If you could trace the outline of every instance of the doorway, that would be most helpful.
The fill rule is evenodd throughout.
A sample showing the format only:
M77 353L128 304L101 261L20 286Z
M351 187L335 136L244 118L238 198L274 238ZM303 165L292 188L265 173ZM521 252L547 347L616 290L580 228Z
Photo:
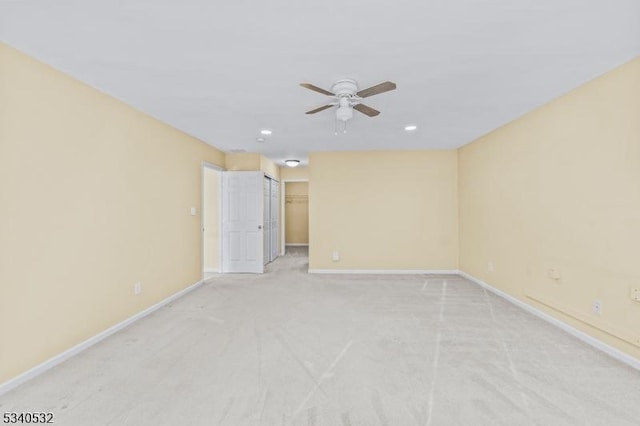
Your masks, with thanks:
M202 165L202 197L201 204L202 254L202 278L207 279L221 272L221 219L220 211L221 209L221 178L220 174L223 169L218 166L204 162Z
M295 182L285 182L284 191L284 245L287 251L293 247L308 247L309 243L309 214L308 181L299 181Z

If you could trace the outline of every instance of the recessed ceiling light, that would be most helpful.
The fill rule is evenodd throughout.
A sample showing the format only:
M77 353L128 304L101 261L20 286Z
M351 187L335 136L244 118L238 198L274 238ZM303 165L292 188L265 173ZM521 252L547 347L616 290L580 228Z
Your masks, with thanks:
M404 130L407 131L414 131L418 128L417 127L416 125L408 125L404 127Z
M261 143L265 142L265 138L259 137L255 140L260 143Z
M268 129L262 129L260 132L261 134L266 135L271 135L272 133L272 131Z
M285 164L290 167L296 167L298 166L300 162L299 160L295 160L291 159L292 160L285 160Z

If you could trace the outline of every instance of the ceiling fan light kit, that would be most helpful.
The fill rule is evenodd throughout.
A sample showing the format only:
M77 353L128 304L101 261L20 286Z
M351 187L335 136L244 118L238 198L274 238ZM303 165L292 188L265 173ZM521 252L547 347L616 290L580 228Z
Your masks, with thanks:
M329 91L309 83L300 83L301 86L327 96L331 98L331 102L325 105L306 112L306 114L314 114L329 108L337 107L335 113L336 120L345 123L345 133L346 131L346 122L352 118L354 109L370 117L374 117L380 114L380 112L362 103L362 99L368 97L396 89L396 84L390 81L386 81L363 90L359 90L357 82L352 79L341 79L334 83Z
M339 105L336 111L336 118L341 121L345 122L353 117L353 110L349 102L346 98L340 98Z

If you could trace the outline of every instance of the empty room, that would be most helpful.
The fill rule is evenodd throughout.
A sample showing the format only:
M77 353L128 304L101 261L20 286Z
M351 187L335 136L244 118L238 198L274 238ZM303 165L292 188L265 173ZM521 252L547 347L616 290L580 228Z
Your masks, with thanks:
M640 172L640 2L633 0L417 1L265 1L261 2L0 0L0 416L2 424L117 425L382 425L638 425L640 421Z

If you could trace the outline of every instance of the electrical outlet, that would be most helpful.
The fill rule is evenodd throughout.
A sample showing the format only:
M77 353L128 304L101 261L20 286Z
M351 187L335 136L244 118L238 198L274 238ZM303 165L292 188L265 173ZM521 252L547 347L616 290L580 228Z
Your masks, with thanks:
M332 260L334 261L338 261L340 260L340 256L339 251L333 251L332 256Z
M602 311L602 305L600 301L596 300L595 299L592 303L592 309L593 313L598 314L596 315L601 315Z
M494 266L493 262L489 261L491 262L488 262L487 267L487 271L489 272L493 272L494 270Z
M142 287L140 282L134 284L134 295L139 295L142 291Z
M630 291L630 298L635 301L640 302L640 288L631 288Z

